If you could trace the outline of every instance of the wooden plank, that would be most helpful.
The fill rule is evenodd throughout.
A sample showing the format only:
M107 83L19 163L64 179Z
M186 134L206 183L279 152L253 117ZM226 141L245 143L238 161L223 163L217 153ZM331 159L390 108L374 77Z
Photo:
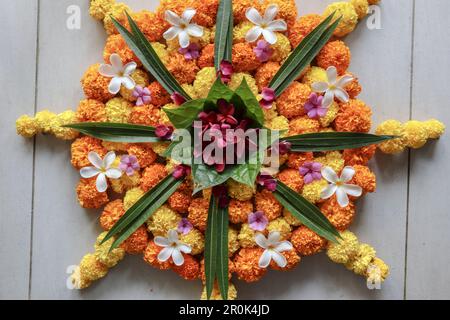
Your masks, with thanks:
M33 140L27 140L16 135L14 121L22 114L34 115L35 95L36 37L37 19L37 1L19 0L4 3L0 12L0 19L2 26L0 30L0 37L5 45L0 52L0 87L4 89L2 93L2 115L0 119L0 143L2 147L2 157L0 157L0 174L2 182L0 186L1 202L0 207L0 255L3 261L0 265L0 299L28 299L30 260L30 241L32 209L33 150Z
M410 299L450 299L450 280L446 268L450 263L450 223L448 205L448 191L450 187L450 183L446 176L450 169L450 140L447 133L441 140L429 143L423 149L411 151L411 177L409 203L409 222L406 297ZM432 118L436 118L448 125L450 121L450 112L447 105L450 100L450 91L446 88L448 80L448 70L450 70L450 22L448 18L449 2L444 0L427 1L423 0L416 0L415 17L415 30L412 109L412 119L425 120Z

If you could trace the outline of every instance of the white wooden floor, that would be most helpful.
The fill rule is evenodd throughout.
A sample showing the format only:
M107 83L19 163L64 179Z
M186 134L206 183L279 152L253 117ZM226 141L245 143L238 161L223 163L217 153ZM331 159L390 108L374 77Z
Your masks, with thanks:
M88 16L88 0L17 0L2 2L0 13L0 87L2 91L0 106L0 142L2 153L0 157L0 299L197 299L201 291L201 284L182 281L176 274L156 271L144 264L140 257L129 257L111 272L108 277L83 293L66 289L67 267L76 264L85 253L91 250L99 230L96 212L87 212L77 205L74 190L79 175L70 165L69 144L49 137L38 137L35 141L22 139L15 134L14 120L22 114L49 108L54 111L62 111L69 107L75 108L82 95L79 81L88 65L101 61L105 36L101 25ZM236 283L241 299L450 299L450 276L447 269L450 262L450 178L450 139L448 135L437 142L431 143L421 150L394 157L379 154L371 164L378 176L378 192L360 201L358 217L352 229L365 241L376 246L379 256L391 265L391 276L380 291L368 291L363 280L329 261L324 254L305 259L293 273L272 273L257 284ZM360 77L365 89L362 98L373 107L375 124L390 118L403 120L437 118L450 125L450 91L448 87L448 76L450 69L450 0L383 0L381 7L382 30L369 30L364 21L347 39L353 54L352 70ZM82 7L81 30L67 30L66 23L68 5ZM331 0L299 0L300 13L321 12ZM133 9L156 8L157 0L127 0Z

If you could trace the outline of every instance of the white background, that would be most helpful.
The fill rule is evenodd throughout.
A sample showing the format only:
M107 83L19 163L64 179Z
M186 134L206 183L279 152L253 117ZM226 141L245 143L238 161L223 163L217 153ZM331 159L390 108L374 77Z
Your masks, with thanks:
M201 282L186 282L173 272L162 272L151 268L142 261L142 257L128 257L105 278L83 292L66 289L66 267L77 263L85 253L90 252L100 230L97 221L99 212L82 210L77 203L74 189L79 178L78 173L70 166L70 144L50 137L39 137L34 141L16 136L14 123L18 116L48 108L56 112L76 107L83 94L79 82L87 66L101 61L105 35L101 24L88 16L88 0L3 0L0 12L0 86L2 90L0 111L0 298L43 299L198 299L201 292ZM447 268L450 263L449 174L450 139L445 135L440 141L430 143L423 149L392 157L379 153L371 164L378 176L378 191L359 202L357 218L351 229L359 235L360 239L375 246L379 256L391 265L391 275L380 291L368 291L364 279L350 273L342 266L331 263L324 254L304 259L295 271L286 273L272 272L261 281L250 285L235 281L241 299L383 299L450 298L450 276ZM445 123L450 124L450 91L448 83L450 64L450 2L446 0L384 0L381 5L382 30L369 30L364 20L347 39L353 55L351 70L359 76L364 88L361 98L374 108L374 125L391 118L402 120L437 118ZM66 8L74 3L82 8L81 30L70 31L66 27ZM298 0L299 13L321 12L331 0ZM133 9L154 9L158 2L154 0L127 0Z

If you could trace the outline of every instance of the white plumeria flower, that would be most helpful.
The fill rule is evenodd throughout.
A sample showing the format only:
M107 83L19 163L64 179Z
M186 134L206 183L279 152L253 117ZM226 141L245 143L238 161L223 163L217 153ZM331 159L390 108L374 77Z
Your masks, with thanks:
M247 19L255 25L246 35L246 41L251 42L255 41L262 35L267 42L272 45L277 42L277 36L274 32L282 32L287 30L287 23L283 20L274 20L278 12L278 6L273 4L267 7L263 18L258 11L254 7L250 8L246 11L246 15Z
M167 238L159 236L154 239L155 244L159 246L164 248L158 255L158 260L161 262L165 262L171 257L176 266L180 266L184 264L184 258L181 252L188 254L192 251L190 246L179 241L178 232L175 230L169 230Z
M353 80L353 77L349 75L345 75L338 78L337 69L333 65L327 69L326 73L327 73L328 82L317 82L312 85L312 89L316 92L325 93L325 96L322 103L323 107L329 107L333 102L335 97L342 102L349 102L349 96L345 89L344 89L347 84Z
M110 64L102 64L99 69L99 73L103 76L107 77L112 79L109 85L108 90L110 93L116 95L120 90L123 84L128 90L132 90L135 88L136 84L134 80L131 75L136 69L138 65L134 62L130 62L124 66L122 62L121 57L115 53L110 56Z
M203 36L203 28L195 23L191 23L192 18L196 15L196 9L186 9L183 13L181 17L172 11L168 10L165 13L165 18L172 26L162 36L167 40L172 40L178 37L181 48L187 48L190 44L190 36L199 38Z
M280 252L289 251L293 249L292 244L288 241L280 241L281 236L278 231L271 231L267 239L262 233L256 234L255 239L256 243L262 248L266 250L264 252L261 256L259 262L259 268L267 268L273 259L280 268L284 268L287 264L287 260Z
M99 192L106 192L108 185L106 178L115 179L119 179L122 175L122 171L116 168L112 168L112 165L116 159L116 155L113 151L108 153L102 161L101 157L95 152L90 152L88 155L88 159L93 166L85 167L80 170L80 173L83 178L91 178L97 176L96 187Z
M347 207L349 203L348 195L352 196L357 197L361 196L362 192L362 188L359 186L347 183L352 180L352 179L355 174L355 169L347 165L342 172L341 177L339 177L333 169L329 167L324 167L321 171L322 175L330 184L322 191L321 196L322 199L328 199L335 194L337 198L338 204L342 207Z

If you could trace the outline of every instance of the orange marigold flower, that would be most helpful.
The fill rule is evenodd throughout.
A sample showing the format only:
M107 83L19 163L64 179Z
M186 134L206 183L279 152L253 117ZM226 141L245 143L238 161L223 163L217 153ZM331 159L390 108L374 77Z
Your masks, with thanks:
M192 84L196 77L197 72L199 71L199 67L197 65L195 60L187 60L184 56L177 52L171 54L168 58L167 68L176 79L182 84Z
M161 107L171 102L170 94L165 90L159 82L155 81L148 86L148 88L151 93L151 101L152 105L159 107Z
M157 16L158 14L165 22L165 12L166 10L170 10L174 12L178 15L181 16L181 15L187 8L191 6L191 1L175 0L161 0L159 6L156 11Z
M365 193L370 193L375 192L376 188L376 177L375 175L367 166L363 165L354 165L353 167L355 170L355 174L351 182L349 183L354 184L355 184L361 187Z
M254 7L256 10L260 11L261 9L261 5L258 1L250 0L234 0L233 3L233 12L235 25L245 21L248 21L246 17L246 12L250 7Z
M255 77L256 83L260 92L266 87L268 87L270 82L273 78L280 68L280 63L271 61L263 64L257 69Z
M288 37L291 43L294 48L298 46L302 40L322 22L322 17L317 14L309 14L299 18L288 31Z
M100 217L100 224L102 228L106 231L109 231L119 220L124 214L125 210L123 206L123 201L120 199L118 199L108 203L105 207Z
M321 127L319 121L315 119L311 119L306 116L302 116L304 117L298 117L292 120L289 124L289 135L296 135L310 133L318 133Z
M359 96L362 91L362 87L359 81L358 77L357 77L352 73L347 72L347 74L353 77L353 80L346 85L344 89L346 90L349 95L349 96L351 99L355 99L358 95Z
M141 63L134 53L128 46L126 42L120 34L113 34L115 35L110 35L107 39L105 47L103 52L103 56L105 63L110 64L110 56L113 54L118 54L120 57L124 65L131 62L136 62L139 66Z
M250 201L241 201L233 199L232 199L229 204L229 216L230 222L236 224L243 223L247 222L248 218L248 216L252 211L253 213L253 203Z
M164 262L160 262L157 258L160 252L163 248L156 245L152 239L148 244L144 252L144 261L150 265L158 269L163 270L167 270L171 268L172 266L170 260Z
M333 197L327 200L322 204L320 208L322 212L328 219L335 228L340 231L345 231L352 223L355 216L355 207L354 203L350 200L348 207L343 208L338 204L335 195Z
M97 100L90 99L80 100L80 102L76 112L76 118L78 122L104 122L107 120L106 116L105 105L101 102Z
M264 251L262 248L242 248L236 255L234 259L235 268L235 272L238 278L249 283L258 281L264 276L268 269L260 268L259 265L259 260Z
M135 124L151 126L157 126L160 121L160 109L152 105L144 105L142 106L137 106L133 108L130 115L129 122Z
M292 169L296 169L298 170L304 163L309 161L313 161L314 157L313 153L311 152L308 152L304 153L290 153L288 156L287 162L287 166Z
M370 145L372 146L361 147L363 148L351 149L345 150L343 153L343 157L345 161L345 164L350 166L359 165L367 165L368 161L375 155L377 145Z
M274 195L268 190L265 189L255 195L255 202L256 210L264 212L268 219L271 221L277 218L281 215L283 207L276 199Z
M198 66L202 69L206 67L213 67L214 65L214 56L215 52L214 51L215 49L214 44L207 44L202 50L199 58L198 59Z
M318 66L326 70L327 68L332 66L336 67L339 75L343 75L350 66L351 58L351 53L349 48L343 41L337 40L328 43L324 46L317 57L317 62Z
M139 254L143 252L147 247L149 239L148 238L148 234L146 228L142 226L134 232L130 237L121 244L121 248L122 248L129 254Z
M98 192L96 185L96 178L92 178L90 179L81 179L78 185L76 190L79 202L82 207L88 209L97 209L108 203L109 199L106 192L102 193Z
M235 73L243 72L247 72L252 71L258 68L261 64L256 55L251 44L247 43L237 43L233 45L232 52L232 62Z
M302 256L307 256L315 254L321 251L327 245L327 241L319 236L308 228L304 226L300 226L300 227L293 231L291 238L291 242L298 253Z
M190 205L188 209L188 218L195 227L201 231L206 231L208 213L209 203L209 201L203 198L197 198L192 200Z
M188 209L192 200L192 196L190 194L182 192L177 191L171 195L168 200L168 203L171 208L172 209L177 212L183 214L188 212Z
M205 27L212 27L216 24L216 20L219 3L219 0L210 0L206 1L190 0L194 3L192 7L196 9L196 14L193 19L193 22Z
M157 163L149 166L144 170L141 179L141 188L146 192L153 188L154 187L163 179L167 176L167 172L165 166L162 164Z
M82 87L85 94L87 98L91 99L98 100L104 103L114 97L114 94L109 93L108 89L111 79L100 75L99 71L100 64L95 64L90 66L84 75L81 81Z
M287 265L286 266L282 268L277 265L273 260L271 261L270 266L273 270L283 271L287 271L291 270L297 266L300 262L301 258L294 249L287 251L281 252L281 254L285 257L287 261Z
M278 179L285 184L290 188L296 192L300 192L302 190L304 183L303 178L300 174L298 169L285 169L278 174Z
M164 32L169 28L169 24L160 16L152 12L146 10L142 10L142 11L132 14L133 19L136 23L139 28L150 42L154 42L160 40Z
M265 11L267 7L274 4L278 5L279 10L276 19L281 19L285 21L288 25L289 28L293 26L297 18L298 14L297 7L295 1L296 0L264 0L263 4L262 5L262 11Z
M289 119L290 119L307 114L304 107L308 100L312 92L310 86L306 85L299 82L294 82L282 93L276 101L279 114Z
M200 265L198 261L193 257L191 255L183 254L184 260L184 261L183 265L179 266L174 265L173 264L172 269L184 279L187 280L195 280L199 278L200 272Z
M87 136L82 137L77 139L72 143L71 148L71 162L74 167L79 170L84 167L91 166L91 164L87 157L90 152L96 152L102 159L106 155L107 151L102 145L101 141L95 138Z
M157 155L149 145L145 144L132 144L128 147L127 151L129 155L133 155L137 158L140 168L145 168L152 164L156 161L157 157Z
M371 121L372 111L363 101L355 99L351 99L348 103L340 104L340 109L336 118L334 122L334 130L341 132L369 132L372 123Z

